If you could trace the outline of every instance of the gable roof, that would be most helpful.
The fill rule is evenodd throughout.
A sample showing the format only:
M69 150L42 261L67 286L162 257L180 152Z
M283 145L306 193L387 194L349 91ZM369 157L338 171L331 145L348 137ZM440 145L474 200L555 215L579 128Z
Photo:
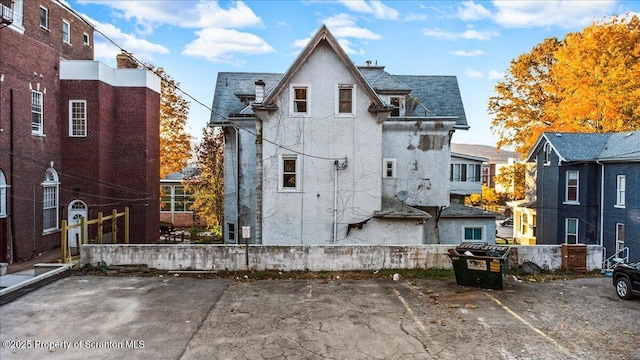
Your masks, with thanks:
M550 133L543 133L538 140L527 157L527 161L533 161L536 155L544 144L549 143L559 157L561 162L582 162L605 161L609 162L614 161L640 161L640 130L632 131L612 133L564 133L560 132Z
M392 107L388 108L368 82L364 78L362 74L353 63L326 26L323 24L299 55L290 67L281 78L274 88L267 92L265 97L261 105L253 105L258 108L261 106L265 108L273 108L275 100L286 87L290 80L298 71L322 41L326 41L351 74L368 95L370 99L371 103L370 109L374 110L391 111Z

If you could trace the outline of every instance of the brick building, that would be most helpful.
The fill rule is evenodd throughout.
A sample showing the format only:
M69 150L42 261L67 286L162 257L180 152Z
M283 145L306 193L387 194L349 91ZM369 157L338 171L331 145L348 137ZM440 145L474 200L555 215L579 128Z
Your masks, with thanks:
M117 70L93 60L93 26L65 4L57 0L0 0L2 7L2 24L0 28L0 261L20 261L60 246L61 237L60 224L65 219L72 221L80 216L93 220L99 212L110 214L114 209L121 213L128 206L131 212L130 233L132 242L151 242L157 240L159 224L159 121L160 79L149 71L137 68L135 62L126 54L119 55ZM118 225L118 237L122 239L124 228ZM89 238L95 237L96 230L89 228ZM108 233L113 230L107 227L103 232Z

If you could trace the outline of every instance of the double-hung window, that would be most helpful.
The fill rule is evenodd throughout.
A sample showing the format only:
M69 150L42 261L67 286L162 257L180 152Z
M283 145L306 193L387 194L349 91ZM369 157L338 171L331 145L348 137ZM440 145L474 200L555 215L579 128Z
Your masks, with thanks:
M570 244L577 244L578 242L578 219L574 218L566 218L565 223L565 243Z
M280 161L279 191L300 191L299 162L297 155L288 155L286 156L281 156Z
M336 116L355 116L355 88L353 84L338 84L337 89L336 113L335 111Z
M63 42L67 44L71 44L71 26L68 20L63 20L62 25L62 30Z
M549 143L545 143L543 148L544 156L544 165L550 165L551 151L551 144Z
M467 164L451 164L450 167L450 181L457 182L466 182L467 180Z
M625 246L625 233L624 235L625 229L625 225L622 223L617 223L616 226L616 253L617 253L623 250Z
M89 34L85 32L84 34L83 32L83 44L87 46L91 46L91 43Z
M291 97L291 115L309 115L309 87L305 85L292 85L290 93Z
M390 104L394 106L393 110L391 112L390 117L397 117L401 116L402 104L402 98L400 97L391 97L389 98Z
M87 117L86 100L69 100L69 137L87 137Z
M7 215L7 206L6 202L7 188L8 187L4 173L0 169L0 218L5 218Z
M396 159L392 158L387 158L383 159L383 178L396 178Z
M566 178L565 199L565 203L572 204L579 204L579 170L567 170L566 173Z
M617 176L616 187L616 207L625 207L626 201L625 191L626 189L626 176L624 175L619 175Z
M58 175L54 168L50 168L46 170L44 182L42 182L43 192L43 233L49 233L58 230L58 199L59 187L60 183L58 179Z
M49 16L48 9L44 7L40 6L40 27L44 29L49 29Z
M32 134L41 135L44 133L43 128L43 93L39 91L33 90L32 89L31 109L31 114Z

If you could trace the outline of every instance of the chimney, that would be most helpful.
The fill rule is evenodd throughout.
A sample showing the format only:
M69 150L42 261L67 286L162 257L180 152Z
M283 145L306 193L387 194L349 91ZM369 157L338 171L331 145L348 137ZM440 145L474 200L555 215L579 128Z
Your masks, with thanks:
M117 66L118 69L127 68L138 68L138 63L132 58L131 54L123 50L123 51L116 56Z
M372 61L370 60L366 60L365 63L367 67L370 67L372 63Z
M265 84L263 80L260 79L255 82L256 87L255 92L255 101L256 103L260 103L264 100Z

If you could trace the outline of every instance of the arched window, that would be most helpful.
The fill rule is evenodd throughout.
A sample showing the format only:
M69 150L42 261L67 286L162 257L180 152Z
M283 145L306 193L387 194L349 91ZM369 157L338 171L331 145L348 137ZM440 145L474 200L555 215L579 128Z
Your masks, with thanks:
M7 207L6 202L7 188L9 187L6 182L6 178L2 170L0 170L0 218L3 218L7 216Z
M59 220L58 204L59 186L60 184L56 170L52 167L46 170L44 180L41 185L43 186L43 233L49 233L58 230L58 218Z

